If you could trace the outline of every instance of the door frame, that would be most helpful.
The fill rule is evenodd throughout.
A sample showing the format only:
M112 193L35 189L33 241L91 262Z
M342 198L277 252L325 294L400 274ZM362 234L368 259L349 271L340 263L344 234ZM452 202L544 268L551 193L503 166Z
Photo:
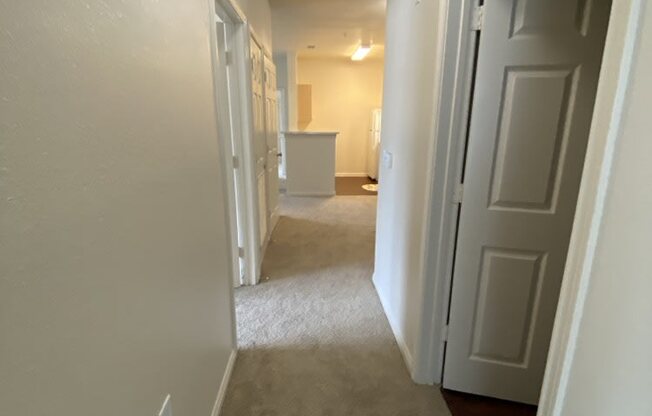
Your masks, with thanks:
M246 249L249 243L248 231L251 226L251 222L247 215L247 196L246 167L244 163L246 158L242 124L243 118L240 104L241 100L240 75L236 62L229 62L226 67L228 80L229 108L231 116L231 143L234 159L232 165L234 175L235 193L238 228L238 254L237 258L240 274L234 283L235 287L243 285L247 278L250 268L246 261ZM221 15L227 26L226 31L226 42L227 58L233 61L234 51L238 50L237 35L237 26L231 14L221 4L217 2L217 16Z
M234 285L248 285L255 284L260 273L259 266L260 249L256 243L258 239L257 201L253 144L251 139L252 135L253 115L251 111L250 87L249 44L250 29L246 16L233 0L209 0L209 9L211 17L211 45L213 56L213 67L218 66L215 54L217 43L216 31L214 21L218 12L223 13L233 26L233 30L230 48L230 65L226 68L229 72L229 87L232 88L230 108L233 133L236 137L235 141L238 146L234 146L241 171L238 180L239 191L237 208L245 228L242 233L243 253L233 253L237 256L244 255L244 274L238 283L234 278ZM226 165L233 166L233 159L223 161Z
M480 0L442 1L439 25L440 52L439 91L436 119L435 145L431 151L427 185L424 252L420 313L418 324L419 336L416 341L412 377L418 383L439 384L442 380L448 312L459 208L457 189L461 181L471 103L477 39L477 32L472 29L475 8L480 4Z
M214 46L212 55L214 72L214 92L217 110L217 119L220 151L222 155L222 163L224 175L226 179L227 201L229 216L230 241L232 249L231 259L233 274L233 287L241 286L242 272L239 259L240 235L243 227L241 214L238 209L240 205L238 199L243 190L240 183L236 184L236 178L241 175L236 173L235 158L238 154L233 150L236 140L234 128L236 123L231 103L229 72L229 66L226 58L229 40L226 36L226 25L232 23L228 17L224 15L217 4L212 27L224 25L224 33L220 34L220 30L215 28Z
M428 177L423 269L418 329L412 376L416 382L428 384L441 383L456 237L456 231L459 214L457 189L462 177L467 128L469 120L476 40L473 29L474 12L479 0L443 1L440 23L442 41L440 59L438 108L435 134ZM561 415L561 411L589 280L595 245L605 198L615 141L619 131L624 95L628 82L634 44L638 40L641 7L645 0L613 1L609 22L588 146L576 211L539 405L539 415Z
M232 122L234 133L240 139L235 141L240 147L236 148L239 165L238 169L241 169L240 182L243 191L239 196L238 214L242 215L246 228L243 233L243 253L237 253L244 255L244 274L240 285L255 285L258 281L260 273L260 248L257 243L260 232L258 225L258 197L257 193L255 155L252 138L253 132L253 114L251 108L251 68L249 64L249 41L252 30L244 13L234 0L208 0L211 9L215 14L218 10L226 15L233 27L230 62L229 68L230 86L233 90L231 106Z
M226 151L227 147L226 144L231 141L225 138L219 120L221 116L220 109L220 99L218 89L218 80L217 76L218 60L217 52L218 42L216 26L217 14L217 8L216 1L222 0L208 0L208 7L209 43L211 61L210 66L213 85L213 98L215 106L215 122L217 125L217 139L219 158L219 164L218 168L222 171L222 176L226 185L233 174L228 171L227 164L229 158L232 162L231 153ZM237 335L235 303L233 286L231 285L229 292L230 307L233 319L231 321L231 360L233 360L237 353ZM224 221L230 224L227 228L227 239L231 242L233 231L237 232L237 222L230 208L225 210L224 215ZM227 185L222 190L223 198L228 201L236 197L232 189ZM212 414L218 414L221 403L219 395L213 407ZM230 243L227 249L227 256L231 259L239 254L234 252ZM235 277L241 273L230 266L231 281L235 283Z

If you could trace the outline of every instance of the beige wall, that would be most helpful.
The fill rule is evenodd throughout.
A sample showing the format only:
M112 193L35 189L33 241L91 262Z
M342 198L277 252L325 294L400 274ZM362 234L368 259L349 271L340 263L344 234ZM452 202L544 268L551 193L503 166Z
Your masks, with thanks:
M367 142L371 125L371 111L382 106L383 62L378 60L354 62L349 59L333 58L314 59L300 58L298 62L298 84L312 84L312 122L306 126L299 126L300 129L315 131L340 131L337 141L336 172L340 174L366 174Z
M595 252L590 264L584 265L590 272L586 297L579 325L577 343L570 364L570 374L560 414L566 416L609 416L613 415L646 416L652 414L652 360L650 356L652 349L652 274L650 266L650 250L652 246L652 166L650 162L652 151L650 108L652 101L652 5L646 4L639 16L641 20L640 37L633 51L632 69L622 111L621 126L607 133L616 135L604 206L595 245ZM626 25L630 1L614 2L612 21L619 32L609 33L605 55L606 66L619 65L610 58L619 57L621 50L612 51L609 43L619 44L616 38L630 27ZM601 82L612 84L612 72L607 72ZM600 115L606 119L611 115L601 111ZM598 130L595 135L608 134L603 130Z
M259 40L270 55L273 51L272 46L272 21L270 4L268 0L233 0L235 2L246 16L249 24L259 38Z
M276 67L277 75L277 88L284 91L286 95L286 99L283 111L285 118L281 123L279 128L292 131L298 130L297 115L297 72L297 54L293 52L283 52L274 55L273 60Z
M84 2L76 0L0 0L0 311L0 416L88 415L155 415L169 392L175 415L209 416L233 346L231 281L224 196L216 126L211 59L209 2L202 0L146 0L135 2Z
M432 150L435 143L435 123L437 109L440 36L438 32L438 22L440 15L440 0L423 0L419 3L400 0L388 0L387 14L382 132L382 149L393 154L393 167L389 170L381 164L380 170L381 184L378 200L376 251L374 282L388 318L410 367L415 356L420 316L420 302L415 301L422 297L424 237L427 211L426 191L431 167Z

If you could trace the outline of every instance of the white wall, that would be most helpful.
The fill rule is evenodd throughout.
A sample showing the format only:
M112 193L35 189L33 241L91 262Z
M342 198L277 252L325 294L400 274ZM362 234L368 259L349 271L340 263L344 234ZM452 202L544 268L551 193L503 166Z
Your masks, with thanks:
M287 98L288 81L288 62L286 53L273 55L273 62L276 69L276 74L277 90L283 91L286 96ZM284 102L279 102L279 117L280 121L279 126L280 131L289 130L288 125L289 125L288 106L287 99L286 97Z
M273 58L277 73L277 88L286 92L285 110L285 124L290 132L298 130L297 121L297 55L293 52L283 52L275 54Z
M312 84L312 121L306 126L298 127L310 131L338 131L336 157L336 173L343 176L350 175L366 175L367 145L371 124L372 110L381 107L383 86L383 62L379 60L369 60L354 62L346 58L299 58L297 68L299 84Z
M0 0L0 195L0 415L154 415L170 392L175 415L210 415L233 344L231 283L224 198L218 151L209 38L209 3L205 1L144 0L138 2L22 1Z
M233 0L240 8L247 18L247 20L268 53L272 54L272 22L270 5L268 0Z
M437 23L440 16L438 0L424 0L417 4L400 0L388 0L387 10L382 135L382 148L393 154L393 166L391 170L382 166L380 171L381 185L378 200L376 255L374 281L389 320L399 341L409 366L414 356L420 310L418 299L423 275L423 259L426 195L432 150L434 146L438 67L439 40Z
M590 276L589 284L563 408L560 414L567 416L600 416L617 415L640 416L652 414L652 361L649 354L652 349L652 303L649 298L652 291L652 275L649 262L652 243L652 168L650 164L652 149L650 111L652 99L652 8L648 3L641 15L643 24L639 43L635 46L632 72L623 111L624 116L615 146L614 157L603 214ZM620 19L628 16L614 16Z

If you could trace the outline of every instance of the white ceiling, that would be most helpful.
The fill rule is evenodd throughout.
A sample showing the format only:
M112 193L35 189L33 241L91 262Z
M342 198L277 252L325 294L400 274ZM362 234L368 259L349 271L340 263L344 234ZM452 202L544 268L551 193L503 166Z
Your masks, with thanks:
M381 58L383 54L385 23L386 0L269 0L272 10L273 32L273 46L275 52L295 51L301 56L326 57L350 57L360 43L371 41L374 46L368 58ZM308 49L308 45L315 45L315 49Z

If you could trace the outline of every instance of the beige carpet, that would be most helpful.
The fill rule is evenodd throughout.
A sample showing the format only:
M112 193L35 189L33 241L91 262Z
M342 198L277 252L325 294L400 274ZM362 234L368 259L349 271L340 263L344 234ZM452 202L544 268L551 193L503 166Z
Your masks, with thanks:
M257 286L236 289L236 302L240 350L222 411L222 416L344 416L393 416L450 415L436 387L415 385L410 378L371 281L373 265L376 196L338 196L331 198L281 198L281 218L274 232L263 265L263 276L270 278Z

